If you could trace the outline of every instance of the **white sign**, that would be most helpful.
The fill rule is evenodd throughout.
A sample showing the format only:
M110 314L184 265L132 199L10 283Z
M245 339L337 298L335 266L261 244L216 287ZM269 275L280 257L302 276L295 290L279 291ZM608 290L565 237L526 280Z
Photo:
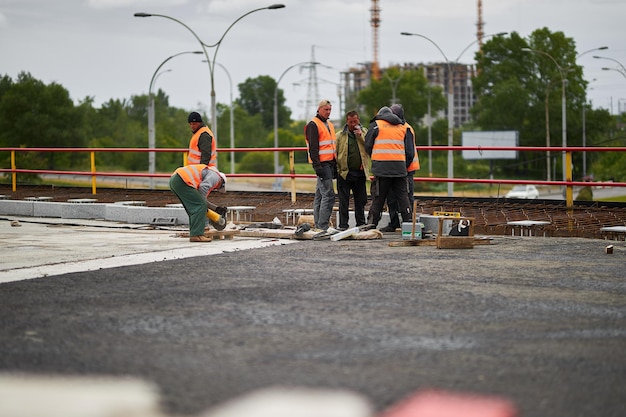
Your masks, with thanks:
M515 131L464 131L462 134L462 146L475 147L513 147L518 146L519 140L519 132ZM517 159L518 155L518 151L496 150L462 150L463 159Z

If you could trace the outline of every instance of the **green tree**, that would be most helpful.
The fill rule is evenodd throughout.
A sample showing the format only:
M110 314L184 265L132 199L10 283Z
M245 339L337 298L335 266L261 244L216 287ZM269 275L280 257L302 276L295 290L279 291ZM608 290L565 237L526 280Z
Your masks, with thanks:
M442 88L429 86L422 70L418 69L391 67L386 70L380 80L372 80L370 85L359 92L357 101L364 110L361 116L364 124L377 113L382 106L390 106L393 102L395 89L396 102L402 104L405 110L405 116L408 122L416 129L420 126L424 117L427 113L429 99L431 106L431 115L445 107L445 99L442 94Z
M30 73L23 72L18 75L16 82L11 82L7 77L3 77L0 83L0 142L3 146L50 147L81 147L85 144L80 125L76 120L80 120L80 111L76 110L67 90L57 83L46 84L32 77ZM47 152L46 157L46 162L42 165L49 169L64 166L70 166L76 156L71 153L61 153Z
M533 32L527 41L514 32L507 37L503 36L494 37L484 44L481 52L476 54L478 74L473 81L474 90L479 99L472 111L476 125L482 130L517 130L520 134L520 146L545 146L549 134L551 147L560 143L561 133L561 99L563 82L566 83L567 116L580 115L586 99L586 84L582 75L582 68L576 64L576 53L575 42L560 32L551 32L544 27ZM512 174L539 177L546 176L545 153L532 154L525 152L520 154L523 164L512 164L510 168L503 167L503 171ZM568 130L580 129L579 118L567 117ZM568 141L568 145L573 145L572 141Z
M277 85L276 81L270 76L263 75L255 78L248 78L245 82L238 85L240 95L236 102L243 109L251 116L260 115L264 129L273 129L274 123L274 95ZM279 89L277 93L278 123L278 127L285 127L289 125L291 121L291 111L284 105L285 101L283 90Z

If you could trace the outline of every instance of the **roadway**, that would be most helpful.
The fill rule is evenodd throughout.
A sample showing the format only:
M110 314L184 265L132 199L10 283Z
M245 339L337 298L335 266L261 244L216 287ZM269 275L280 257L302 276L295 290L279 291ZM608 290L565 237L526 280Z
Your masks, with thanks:
M149 227L145 225L76 219L4 217L0 222L0 371L33 375L134 377L158 387L158 404L164 415L200 415L203 411L256 389L280 385L344 389L364 397L378 412L421 389L431 388L493 396L511 401L523 416L626 415L623 387L626 383L626 269L626 244L595 239L494 236L490 244L463 250L443 250L432 247L389 247L396 234L375 241L305 242L282 239L237 238L196 245L179 236L187 227ZM594 190L594 196L621 195L622 188ZM66 403L54 405L61 416ZM605 252L609 244L615 246L612 255Z
M30 270L47 259L54 259L45 275L29 279L5 279L0 286L0 370L35 375L80 375L131 376L156 385L164 415L199 415L206 409L256 389L279 385L346 389L365 397L379 411L426 387L494 396L512 401L524 417L585 415L622 416L626 413L623 388L626 384L626 279L624 242L577 238L493 237L491 244L463 250L444 250L431 247L391 247L388 243L399 236L389 235L383 240L302 242L279 239L243 239L192 245L175 230L153 230L125 225L118 227L79 221L73 226L59 226L44 218L33 222L22 219L21 227L11 227L9 220L0 221L2 268L11 267L10 275ZM83 262L90 267L79 269L65 268ZM604 253L609 243L615 246L613 255ZM63 416L64 403L55 407Z

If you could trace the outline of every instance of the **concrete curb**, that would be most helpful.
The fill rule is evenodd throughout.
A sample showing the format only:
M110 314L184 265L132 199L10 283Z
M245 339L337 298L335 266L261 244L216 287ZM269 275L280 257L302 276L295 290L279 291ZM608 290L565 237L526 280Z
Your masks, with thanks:
M0 200L0 215L40 217L102 220L138 224L150 224L156 219L175 218L176 224L183 225L188 224L188 217L183 207L147 207L128 205L121 203L70 203L35 201Z

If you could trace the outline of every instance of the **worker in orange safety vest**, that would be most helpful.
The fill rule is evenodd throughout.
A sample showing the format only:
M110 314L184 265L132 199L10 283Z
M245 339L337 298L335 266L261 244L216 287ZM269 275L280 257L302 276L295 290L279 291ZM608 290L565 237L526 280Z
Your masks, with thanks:
M217 140L212 132L204 123L201 116L198 112L191 112L188 117L188 122L193 135L190 140L187 158L187 165L198 164L203 164L216 167L217 165Z
M209 195L212 191L225 192L226 176L216 168L205 164L192 164L176 169L170 179L170 188L177 196L189 217L189 228L190 242L209 242L213 239L204 236L207 210L209 206L207 199Z
M406 161L412 161L415 154L415 148L413 140L408 134L403 120L393 113L389 107L383 106L371 121L370 126L365 138L365 148L367 153L371 155L372 165L371 171L374 176L375 185L371 188L376 191L368 215L368 227L376 227L382 216L382 209L387 198L390 193L397 199L401 216L405 222L411 222L412 212L407 193L407 166Z
M390 193L387 198L387 204L389 212L389 224L379 230L383 232L394 232L401 227L398 214L399 210L398 203L394 195ZM413 178L416 171L420 169L419 157L417 151L415 151L413 159L406 161L407 165L407 195L409 199L409 203L410 207L413 207L414 197L414 183ZM407 130L407 135L411 136L413 143L414 148L415 146L415 132L412 126L406 122L403 106L400 104L393 104L390 109L396 115L404 122L404 125Z

